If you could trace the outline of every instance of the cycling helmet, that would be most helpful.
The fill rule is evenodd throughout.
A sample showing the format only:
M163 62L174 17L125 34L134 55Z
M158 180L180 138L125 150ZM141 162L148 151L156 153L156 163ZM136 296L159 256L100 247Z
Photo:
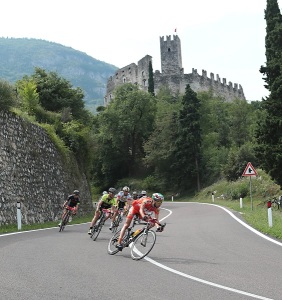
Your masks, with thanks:
M80 192L78 190L74 190L73 193L73 194L78 195L79 195Z
M123 186L123 191L129 192L130 191L129 187L125 186L124 188Z
M111 187L112 188L109 188L108 192L110 192L114 194L116 193L116 189Z
M103 191L102 195L103 194L104 195L109 193L107 191Z
M141 193L144 197L147 193L144 189Z
M163 202L164 200L164 196L162 194L158 193L154 193L152 196L152 199L159 202Z
M137 195L137 192L135 191L131 194L133 195Z

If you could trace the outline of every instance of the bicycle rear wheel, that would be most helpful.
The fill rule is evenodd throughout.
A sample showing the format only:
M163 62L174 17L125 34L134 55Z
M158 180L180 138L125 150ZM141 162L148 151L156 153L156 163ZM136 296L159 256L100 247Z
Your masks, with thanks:
M272 206L273 210L278 210L279 209L279 205L278 202L274 201L273 203L272 201Z
M156 240L156 234L154 231L150 230L149 231L141 233L141 234L137 236L137 237L133 242L131 249L131 258L134 260L139 260L145 257L151 251L155 244Z
M118 252L120 251L116 248L117 243L118 245L118 240L120 233L121 229L119 230L113 235L108 244L108 254L113 255L117 253Z

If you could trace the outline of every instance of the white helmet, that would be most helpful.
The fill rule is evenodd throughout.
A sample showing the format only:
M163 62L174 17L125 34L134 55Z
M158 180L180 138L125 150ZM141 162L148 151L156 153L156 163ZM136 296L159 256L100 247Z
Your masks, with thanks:
M144 197L147 193L144 189L141 193Z
M123 186L123 191L128 192L130 191L129 187L125 186L124 188Z

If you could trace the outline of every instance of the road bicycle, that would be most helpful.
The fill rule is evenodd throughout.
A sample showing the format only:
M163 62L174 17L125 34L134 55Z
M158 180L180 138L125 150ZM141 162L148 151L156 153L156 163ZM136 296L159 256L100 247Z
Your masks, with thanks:
M271 208L274 210L279 210L281 207L281 200L279 200L275 197L274 197L271 199L265 200L261 202L256 206L261 207L268 207L269 200L271 203Z
M115 233L118 229L119 225L121 224L124 210L123 208L119 208L117 212L117 215L115 220L112 225L112 233Z
M135 231L132 230L134 226L137 222L137 218L134 218L132 227L128 227L123 238L122 243L123 248L130 246L131 248L131 258L134 260L139 260L143 258L150 253L154 246L156 241L156 232L150 229L154 227L158 220L151 218L147 222L141 224L145 226ZM111 255L115 255L119 250L116 246L118 243L118 239L120 234L121 228L113 235L109 242L108 247L108 253ZM166 224L161 224L159 231L163 231Z
M273 209L274 210L279 210L280 208L280 204L281 206L280 199L279 201L276 197L273 197L272 201L271 199L271 206Z
M96 240L100 233L102 228L103 227L106 220L109 216L111 213L112 212L108 209L102 209L102 210L98 219L96 223L93 227L91 231L90 238L92 238L94 242Z
M59 232L63 231L65 227L69 221L71 217L72 216L76 214L72 212L74 211L74 208L72 207L67 206L69 207L65 207L66 213L65 213L63 218L60 224L59 228Z

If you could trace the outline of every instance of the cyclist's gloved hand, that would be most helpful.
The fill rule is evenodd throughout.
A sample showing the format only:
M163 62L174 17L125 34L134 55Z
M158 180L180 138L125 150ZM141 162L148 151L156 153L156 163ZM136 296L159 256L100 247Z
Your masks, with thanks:
M149 218L146 214L142 219L146 222L150 219Z
M156 231L158 232L162 232L163 231L165 226L166 226L166 222L165 224L160 224L160 225L157 229Z

